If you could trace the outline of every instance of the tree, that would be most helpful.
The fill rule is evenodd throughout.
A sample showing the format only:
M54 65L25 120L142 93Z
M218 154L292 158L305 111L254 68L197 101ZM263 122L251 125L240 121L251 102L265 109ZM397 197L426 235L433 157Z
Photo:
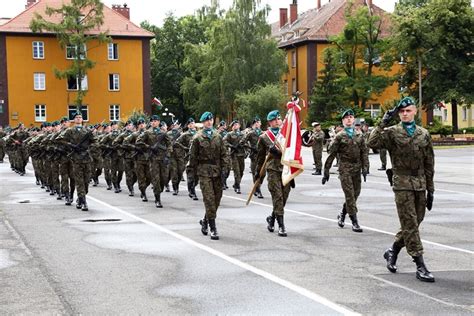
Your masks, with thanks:
M262 121L266 121L266 115L271 111L277 109L282 112L286 97L280 84L269 84L261 86L257 86L246 92L238 92L236 95L237 115L239 119L249 122L256 116L260 117Z
M423 78L423 101L425 108L429 108L441 101L451 102L452 108L452 119L453 133L458 133L457 110L457 104L461 102L469 106L474 102L474 93L472 87L474 80L474 56L472 52L474 45L474 14L469 0L427 0L425 4L417 7L411 6L400 8L395 20L396 40L399 49L410 54L408 60L420 62L424 67L422 72Z
M384 25L386 22L386 17L373 14L372 10L365 6L356 7L353 2L349 2L345 13L346 25L342 33L329 40L336 46L339 57L340 70L346 75L341 77L341 83L345 88L345 97L348 103L352 103L354 106L364 108L366 103L374 94L379 95L394 81L394 78L383 74L377 74L374 68L379 67L384 70L389 70L393 62L388 53L389 45L388 41L382 38L382 33Z
M50 17L54 15L58 15L62 17L59 23L50 22L37 12L30 24L30 29L34 32L50 32L56 34L62 49L68 49L73 58L70 67L63 70L54 68L55 76L59 79L64 79L77 78L78 86L78 90L75 103L79 111L83 103L83 99L87 92L82 86L82 80L87 75L87 71L93 68L96 63L87 57L87 43L94 41L101 43L111 41L105 32L97 32L97 30L103 23L103 5L100 0L72 0L65 3L59 8L46 7L46 15Z
M270 37L270 27L267 23L268 7L260 8L260 0L234 0L232 8L221 18L216 19L207 30L209 40L208 44L188 46L186 52L186 64L189 68L191 74L183 81L182 90L185 97L185 102L193 112L197 113L205 109L214 111L216 115L227 118L233 115L237 110L235 102L236 95L240 92L246 92L256 86L279 82L281 76L286 69L286 65L283 52L277 48L277 42Z
M324 50L324 54L323 58L324 64L324 68L320 71L320 75L314 85L310 99L310 103L308 111L307 122L309 126L314 121L324 122L331 119L333 113L341 109L344 103L342 95L344 87L341 85L340 78L337 67L338 60L336 59L337 51L333 49L329 48Z

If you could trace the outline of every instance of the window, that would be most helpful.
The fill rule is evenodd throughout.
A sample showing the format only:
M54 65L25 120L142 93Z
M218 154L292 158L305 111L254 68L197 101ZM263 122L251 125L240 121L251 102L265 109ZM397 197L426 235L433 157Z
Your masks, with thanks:
M45 85L45 74L43 73L34 73L34 90L46 90Z
M68 108L68 114L69 120L73 120L73 116L74 114L77 110L77 106L75 105L69 105ZM88 121L88 107L87 105L83 105L81 108L81 110L82 116L84 121Z
M294 77L292 80L292 93L296 93L297 89L296 79Z
M67 90L79 90L79 81L77 76L75 77L69 77L67 81ZM82 78L81 83L81 90L83 91L88 90L88 84L87 75L86 75Z
M44 43L40 41L33 41L33 59L44 59Z
M110 121L119 121L120 119L120 105L110 105L109 110L109 117Z
M364 111L369 112L370 112L371 117L374 118L378 117L379 114L381 110L380 108L380 104L367 104L364 110Z
M42 104L38 104L36 105L35 106L35 122L45 122L46 120L46 105Z
M283 91L284 91L287 96L289 91L288 86L288 82L289 81L285 80L284 81Z
M443 121L448 121L448 111L447 109L443 109Z
M117 60L119 59L118 50L118 44L116 43L109 43L108 46L108 59L111 60Z
M467 121L468 112L466 111L468 111L466 106L463 106L462 109L462 119L463 121Z
M109 74L109 91L119 91L120 89L120 85L119 74Z
M77 56L78 47L74 45L67 45L66 48L66 59L75 59L76 54ZM85 44L84 44L81 50L80 60L81 59L86 59L84 58L88 55L86 53L87 49Z
M297 57L296 55L296 51L294 51L296 50L292 51L292 57L291 64L294 69L296 66L296 61Z

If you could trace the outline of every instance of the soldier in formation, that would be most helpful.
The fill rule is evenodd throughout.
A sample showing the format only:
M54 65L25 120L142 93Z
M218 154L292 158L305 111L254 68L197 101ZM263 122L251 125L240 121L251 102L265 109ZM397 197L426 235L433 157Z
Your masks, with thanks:
M315 167L315 172L312 173L312 175L321 175L322 167L322 155L324 143L325 135L323 131L321 129L320 123L316 122L312 123L313 128L313 132L310 138L310 142L312 149L313 158Z

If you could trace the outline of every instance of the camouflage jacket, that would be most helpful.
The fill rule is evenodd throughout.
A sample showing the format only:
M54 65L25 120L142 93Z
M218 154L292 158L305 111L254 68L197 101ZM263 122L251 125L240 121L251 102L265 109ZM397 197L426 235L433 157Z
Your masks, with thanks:
M233 131L228 133L224 136L223 140L225 145L230 149L230 153L231 157L245 157L246 153L242 143L241 142L243 138L243 134L240 131L238 132Z
M90 146L96 142L96 139L92 132L86 128L81 126L74 126L67 129L62 133L58 136L56 140L72 147L72 150L69 156L74 163L90 163L92 160L88 150Z
M192 139L196 133L196 132L191 133L189 130L180 135L180 136L176 141L174 146L174 150L175 156L179 156L186 160L189 158L189 151Z
M176 146L176 142L179 137L180 137L182 133L180 129L173 129L169 131L168 130L167 134L172 144L173 148L172 157L175 159L183 159L184 157L183 150L180 150L179 146Z
M310 141L312 145L313 150L322 150L324 142L325 137L325 133L321 130L319 131L314 130L312 136L311 134L311 139Z
M229 167L229 158L227 149L222 138L215 130L210 138L203 134L202 129L192 138L190 149L189 166L193 174L206 177L221 177L221 172Z
M390 155L393 172L393 190L405 190L424 191L422 190L434 191L434 184L433 180L434 174L434 153L430 135L428 131L421 127L417 126L412 138L408 135L401 123L398 124L384 129L379 126L372 131L369 137L368 146L374 149L387 149Z
M167 134L162 132L160 128L150 128L138 136L136 142L136 147L144 152L148 152L150 159L154 159L163 160L167 157L170 157L172 152L172 146L171 141Z
M112 146L115 150L118 156L122 157L126 156L127 152L127 147L126 149L123 145L124 139L132 134L133 132L127 129L125 129L114 138L112 142Z
M337 155L339 155L339 166L338 170L340 174L359 174L364 171L367 172L369 167L368 152L368 148L366 144L365 139L360 131L355 130L352 139L347 135L345 129L337 133L332 144L329 149L329 155L325 163L324 170L325 174L328 174L333 162Z
M262 133L261 130L258 131L254 129L250 129L245 135L242 140L242 142L243 146L248 148L250 152L250 155L249 155L251 159L256 159L257 153L257 146L259 138Z
M102 157L106 159L113 159L117 158L119 154L118 150L119 148L113 145L114 140L119 136L120 132L121 131L115 130L108 133L107 133L101 138L100 143L100 147L102 150Z
M136 141L139 136L145 132L145 130L139 130L134 132L128 136L123 140L123 145L128 149L125 155L125 158L130 159L134 159L138 161L147 161L149 157L148 153L143 151L136 147Z
M271 147L274 146L274 142L271 138L268 133L271 133L271 131L267 131L260 135L257 145L257 170L259 173L265 161L267 155ZM266 170L271 170L281 172L283 171L283 166L281 163L281 157L274 156L273 154L270 154L269 158L266 165Z

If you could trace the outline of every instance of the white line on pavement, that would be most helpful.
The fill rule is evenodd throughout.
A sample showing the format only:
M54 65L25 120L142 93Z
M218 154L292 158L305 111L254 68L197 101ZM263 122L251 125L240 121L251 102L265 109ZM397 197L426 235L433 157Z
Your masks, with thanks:
M139 217L107 203L88 195L88 199L107 207L115 211L141 222L190 245L198 248L226 261L248 271L249 271L266 279L289 289L318 303L328 307L336 311L345 315L361 315L346 308L336 304L321 296L304 288L276 276L270 273L243 262L205 245L199 243L191 239L181 235L153 222Z

